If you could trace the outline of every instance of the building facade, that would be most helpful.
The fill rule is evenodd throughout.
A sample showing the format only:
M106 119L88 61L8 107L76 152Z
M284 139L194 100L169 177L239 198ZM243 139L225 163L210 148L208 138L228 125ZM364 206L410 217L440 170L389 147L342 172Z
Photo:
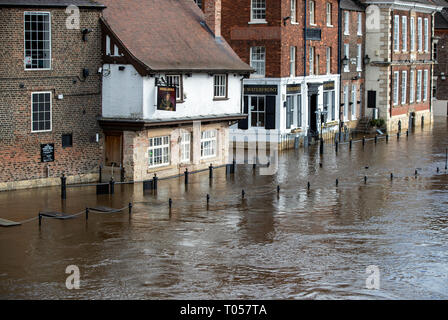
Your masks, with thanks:
M364 84L365 76L365 63L368 58L365 54L365 10L362 4L354 0L340 0L340 14L342 23L340 29L341 44L340 48L341 66L341 86L340 98L341 96L340 110L341 126L349 128L356 129L360 120L365 117L365 95Z
M434 45L434 58L435 62L433 80L433 88L435 100L434 103L434 115L443 116L448 116L448 111L447 107L448 103L448 79L447 81L448 73L448 2L445 2L445 8L440 12L436 13L434 31L436 42Z
M68 183L97 181L102 152L101 131L96 119L101 113L101 77L97 71L101 66L101 40L100 17L103 6L88 0L52 1L47 5L37 0L15 1L11 0L0 0L0 89L0 191L60 184L61 175L66 174ZM78 6L67 11L68 5Z
M372 59L366 68L366 82L367 106L366 114L386 120L388 131L403 130L416 124L432 122L432 80L434 60L432 55L434 14L442 9L439 5L439 1L428 1L424 0L410 1L389 1L365 0L364 3L368 6L366 10L368 17L366 35L366 54Z
M248 119L239 122L238 127L234 126L231 131L231 140L240 141L263 140L267 135L276 137L277 141L281 143L299 136L318 137L320 132L338 129L339 119L338 103L339 99L338 48L338 1L330 0L326 1L272 0L244 0L240 1L222 0L222 34L242 60L256 70L249 78L244 80L243 99L243 112L248 114ZM202 5L206 7L208 0L202 0Z
M242 79L248 76L253 70L239 58L220 35L221 4L218 0L207 4L203 13L192 0L164 1L148 0L140 2L104 0L106 7L102 18L103 36L103 107L100 122L105 134L105 172L111 171L113 167L123 167L122 179L126 181L140 181L151 179L155 173L160 177L182 174L187 170L192 171L229 163L229 126L247 117L241 113L241 97Z

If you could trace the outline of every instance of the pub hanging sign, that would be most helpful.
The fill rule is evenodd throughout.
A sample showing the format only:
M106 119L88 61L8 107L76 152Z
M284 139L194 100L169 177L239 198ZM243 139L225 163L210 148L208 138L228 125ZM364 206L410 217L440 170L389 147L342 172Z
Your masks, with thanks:
M54 162L55 158L54 153L54 144L41 144L41 162L46 163L50 162Z
M174 87L163 86L159 86L158 89L157 110L168 111L176 111L176 88Z

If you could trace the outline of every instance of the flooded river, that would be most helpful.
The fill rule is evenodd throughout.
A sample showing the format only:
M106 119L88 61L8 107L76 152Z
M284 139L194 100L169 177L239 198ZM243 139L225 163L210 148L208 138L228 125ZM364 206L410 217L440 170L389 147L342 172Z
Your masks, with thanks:
M283 152L280 156L278 174L271 176L262 176L250 166L238 165L234 176L227 179L224 168L216 170L211 184L207 172L191 175L187 191L182 178L160 181L157 195L143 193L141 184L116 186L114 195L96 196L94 187L68 188L66 203L60 202L59 187L0 193L0 217L17 221L35 217L39 211L50 210L77 213L85 208L100 205L122 209L130 201L135 202L131 220L126 212L108 214L90 213L88 223L83 216L67 221L44 219L39 229L37 220L18 227L0 228L0 299L267 299L448 299L448 176L445 170L445 151L448 146L446 119L440 120L431 127L419 128L407 138L404 133L398 142L395 135L389 141L367 142L364 149L361 143L354 143L350 152L347 145L340 145L337 155L329 144L322 158L317 147ZM81 281L79 290L68 290L65 285L68 265L77 265L80 270ZM380 290L366 290L366 268L373 265L380 269ZM173 198L172 211L168 209L168 198ZM212 197L207 211L206 193ZM246 193L245 200L240 196L243 188ZM278 196L276 189L277 185L282 186Z

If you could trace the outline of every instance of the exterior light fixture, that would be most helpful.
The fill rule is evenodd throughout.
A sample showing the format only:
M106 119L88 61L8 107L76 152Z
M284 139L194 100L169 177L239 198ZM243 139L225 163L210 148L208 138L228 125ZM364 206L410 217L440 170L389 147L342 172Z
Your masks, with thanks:
M441 75L441 80L446 80L446 76L445 73L442 72Z
M83 29L82 29L83 41L87 41L87 36L89 33L93 32L93 30L89 28L85 28Z
M371 59L370 58L367 54L364 58L364 63L365 65L369 64Z
M343 65L346 66L349 64L349 60L346 55L345 57L344 55L344 57L341 62L342 62Z

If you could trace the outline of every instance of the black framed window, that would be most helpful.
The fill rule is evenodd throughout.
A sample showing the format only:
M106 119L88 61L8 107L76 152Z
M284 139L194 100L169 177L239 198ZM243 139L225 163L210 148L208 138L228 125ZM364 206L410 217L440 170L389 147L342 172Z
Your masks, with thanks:
M24 58L25 70L39 69L51 69L51 30L50 13L46 12L25 12L24 17L24 35L25 39L24 43L25 47Z

